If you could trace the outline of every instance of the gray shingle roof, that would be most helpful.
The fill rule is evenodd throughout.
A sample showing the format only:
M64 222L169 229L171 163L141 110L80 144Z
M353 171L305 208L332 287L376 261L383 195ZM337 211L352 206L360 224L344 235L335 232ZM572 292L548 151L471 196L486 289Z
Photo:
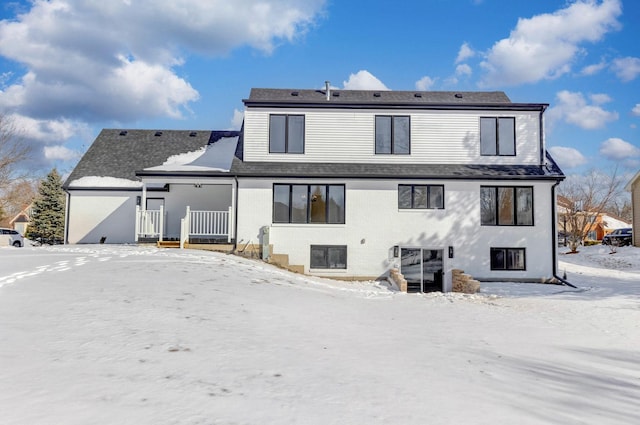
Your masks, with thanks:
M320 104L333 104L337 105L346 104L372 105L403 104L416 106L424 105L513 105L505 93L500 91L486 92L422 91L339 90L331 90L330 100L326 100L326 90L277 89L253 88L248 99L242 100L248 105L265 103Z
M236 158L230 172L239 177L270 177L293 178L300 177L323 178L370 178L425 179L548 179L554 180L564 177L561 170L554 164L550 164L549 168L532 165L493 165L471 164L378 164L330 163L289 163L267 162L242 162Z
M92 176L121 178L136 181L142 180L135 174L137 170L160 165L170 156L195 151L206 145L210 142L225 135L237 136L239 132L223 132L180 130L135 130L103 129L67 179L64 185L65 189L72 182L83 177Z

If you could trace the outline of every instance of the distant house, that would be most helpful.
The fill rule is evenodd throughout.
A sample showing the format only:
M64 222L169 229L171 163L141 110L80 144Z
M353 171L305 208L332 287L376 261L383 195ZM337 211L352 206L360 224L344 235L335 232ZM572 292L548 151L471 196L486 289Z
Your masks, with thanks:
M30 222L30 218L32 213L33 204L30 204L21 211L9 221L9 226L20 233L21 235L25 236L28 226Z
M587 240L600 241L604 238L603 237L617 229L631 227L631 224L618 217L614 217L613 215L606 213L601 213L590 217L590 223L587 230Z
M627 191L631 192L632 204L632 222L633 246L640 246L640 171L638 171L628 183L625 188Z
M543 123L547 104L511 102L503 92L446 92L331 90L328 86L323 90L253 89L245 102L243 130L239 132L143 130L103 130L64 184L68 195L66 233L67 243L127 243L172 239L184 244L199 242L229 242L239 251L254 249L303 273L346 279L369 279L387 276L392 269L400 269L412 291L452 290L452 269L461 269L480 280L547 281L557 277L555 189L565 177L546 150Z
M557 227L561 235L567 235L573 232L571 221L569 218L571 214L576 214L582 216L579 221L581 227L584 222L584 227L580 230L586 234L585 240L596 241L601 241L605 235L610 233L615 229L627 227L631 227L631 224L618 217L608 213L600 213L587 211L573 212L574 207L570 199L560 195L557 198Z

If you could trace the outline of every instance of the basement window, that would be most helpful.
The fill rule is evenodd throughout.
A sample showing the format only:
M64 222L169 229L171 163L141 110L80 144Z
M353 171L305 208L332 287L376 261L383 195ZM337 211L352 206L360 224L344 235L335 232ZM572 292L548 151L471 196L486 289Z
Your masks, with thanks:
M310 269L347 269L347 245L311 245L310 254Z

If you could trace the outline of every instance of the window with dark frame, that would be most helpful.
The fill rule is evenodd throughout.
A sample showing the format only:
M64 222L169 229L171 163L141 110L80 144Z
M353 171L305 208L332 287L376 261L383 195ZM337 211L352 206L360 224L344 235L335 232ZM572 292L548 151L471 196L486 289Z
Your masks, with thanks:
M444 185L398 185L398 209L444 209Z
M270 114L269 119L269 153L290 153L301 154L304 152L305 115Z
M310 252L310 269L347 269L347 245L311 245Z
M533 187L509 186L481 186L480 191L481 221L481 225L514 226L534 226L533 215Z
M515 141L515 117L480 117L480 133L481 155L488 156L516 156Z
M490 248L491 264L491 270L519 270L521 271L526 270L526 248Z
M345 223L345 185L319 184L273 184L273 223L310 223L341 224Z
M389 116L379 115L375 117L375 154L410 154L410 116Z

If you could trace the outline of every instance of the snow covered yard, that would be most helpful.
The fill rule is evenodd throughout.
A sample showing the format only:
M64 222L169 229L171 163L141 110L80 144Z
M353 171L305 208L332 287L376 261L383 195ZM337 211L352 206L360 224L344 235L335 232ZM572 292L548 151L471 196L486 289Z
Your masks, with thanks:
M576 255L561 255L560 268L579 289L550 285L502 283L483 284L482 294L471 296L455 294L401 294L378 283L346 283L295 275L258 262L210 252L166 250L145 247L100 245L11 248L0 248L0 424L194 424L625 424L640 423L640 249L627 247L612 255L605 247L588 247Z

